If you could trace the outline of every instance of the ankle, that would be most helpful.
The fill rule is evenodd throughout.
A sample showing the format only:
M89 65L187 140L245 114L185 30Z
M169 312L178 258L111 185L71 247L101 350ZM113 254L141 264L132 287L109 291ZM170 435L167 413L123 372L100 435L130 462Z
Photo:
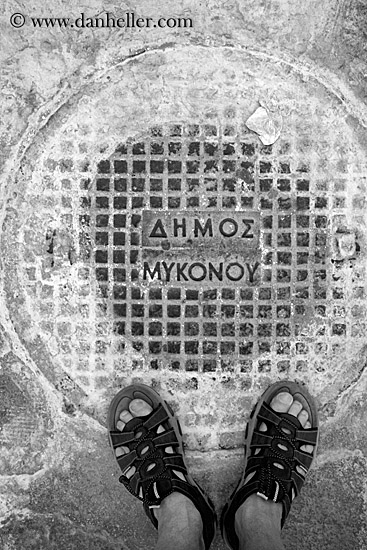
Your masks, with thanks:
M280 533L281 529L282 509L282 504L271 501L267 501L255 494L253 494L239 507L235 515L235 524L236 532L242 531L245 527L247 531L254 526L259 527L267 532L276 533Z
M176 521L179 517L181 524L185 522L190 523L201 523L201 529L202 525L201 515L191 500L184 495L178 492L173 492L161 501L159 508L153 509L155 515L159 523L172 520Z
M199 512L191 500L181 493L175 492L163 499L159 508L153 510L158 522L158 541L156 550L172 550L173 547L176 550L191 550L194 548L200 550L204 550L203 531L203 523Z

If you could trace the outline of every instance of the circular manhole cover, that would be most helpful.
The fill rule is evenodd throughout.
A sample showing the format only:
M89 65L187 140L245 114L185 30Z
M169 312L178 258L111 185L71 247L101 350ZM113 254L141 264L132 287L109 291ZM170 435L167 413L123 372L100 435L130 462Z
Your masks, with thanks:
M18 333L37 362L56 386L101 417L116 387L135 379L158 385L180 411L190 447L206 449L239 444L244 418L250 406L270 380L290 377L306 382L324 406L333 401L359 375L366 326L364 249L365 185L361 171L363 151L348 124L344 107L315 81L304 82L298 75L242 54L223 52L223 70L218 70L217 54L199 49L195 54L189 49L178 54L154 54L139 63L140 73L133 64L108 84L91 86L91 94L60 113L29 149L17 181L23 191L13 200L3 232L8 305ZM245 123L263 93L274 93L284 118L282 135L273 146L263 146L257 136L247 129ZM154 95L143 82L150 77ZM161 74L170 75L165 85Z

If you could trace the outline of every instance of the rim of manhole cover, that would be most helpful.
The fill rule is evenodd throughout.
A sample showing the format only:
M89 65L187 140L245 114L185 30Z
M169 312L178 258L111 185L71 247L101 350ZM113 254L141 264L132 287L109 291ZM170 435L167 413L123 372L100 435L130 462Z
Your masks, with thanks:
M84 406L100 419L116 387L137 380L159 386L182 417L189 447L205 449L239 444L245 416L262 388L272 380L290 377L306 382L323 406L337 397L359 374L366 325L364 245L365 235L363 151L347 122L343 107L317 83L302 83L294 76L262 61L225 54L226 77L218 70L215 54L200 50L201 67L184 51L180 59L157 55L155 61L171 75L167 87L153 77L154 95L142 84L155 59L141 61L139 78L129 65L119 81L93 90L93 97L86 97L53 122L53 126L35 141L24 161L17 185L25 185L7 218L3 234L6 287L10 315L29 352L56 387L75 400L82 395ZM259 90L277 91L278 108L284 117L282 136L273 146L264 146L244 123L256 106ZM195 70L196 88L189 85Z

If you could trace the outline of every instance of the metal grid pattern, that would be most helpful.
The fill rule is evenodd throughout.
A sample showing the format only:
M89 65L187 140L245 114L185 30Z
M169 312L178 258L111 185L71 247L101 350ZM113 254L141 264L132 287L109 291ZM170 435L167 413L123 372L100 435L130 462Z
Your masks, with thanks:
M248 372L256 365L259 373L269 372L275 354L278 371L286 372L292 359L297 369L303 370L310 345L315 353L325 352L324 336L337 336L339 344L350 329L345 322L345 304L330 312L330 299L338 305L343 299L343 289L334 284L330 260L326 265L330 244L331 208L343 206L345 183L341 178L334 185L335 197L332 205L327 182L310 178L311 155L304 154L295 140L282 138L275 146L263 146L241 126L176 125L171 127L154 127L143 141L122 143L111 157L100 162L96 179L84 205L92 216L87 222L95 248L91 259L98 284L96 299L102 309L113 317L115 337L130 341L135 349L146 357L151 369L158 369L163 366L176 370L207 372L229 370ZM142 211L183 211L254 211L260 213L260 263L257 277L252 283L232 284L227 281L218 289L209 283L143 281ZM311 321L318 326L316 333L321 339L305 344L304 329ZM86 216L81 215L81 243ZM158 260L164 258L164 250L156 251Z

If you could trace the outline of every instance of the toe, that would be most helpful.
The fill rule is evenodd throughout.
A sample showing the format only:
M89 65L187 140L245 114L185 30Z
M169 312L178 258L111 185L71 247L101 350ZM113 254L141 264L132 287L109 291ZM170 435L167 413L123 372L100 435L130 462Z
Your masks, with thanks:
M149 415L152 411L153 409L148 403L141 399L135 399L133 400L132 400L129 406L130 411L133 416L137 417L141 417Z
M129 448L125 446L120 447L116 448L115 453L116 457L122 456L123 455L129 452Z
M307 420L308 422L309 417L308 413L304 408L298 415L298 419L302 426L303 427L305 427Z
M130 466L132 467L129 467L122 472L123 474L124 475L129 479L133 476L136 471L136 470L135 466Z
M120 419L116 424L116 426L117 430L122 431L123 431L123 430L125 426L125 422L122 422Z
M287 413L297 417L300 413L302 410L302 405L299 401L295 400L294 400L290 407Z
M288 392L280 392L273 398L270 404L270 406L274 411L279 412L287 412L289 409L293 401L293 399L292 395Z
M125 424L130 421L133 417L131 413L129 411L125 410L123 410L120 414L120 420L124 422Z
M302 451L313 455L314 447L313 445L304 445L300 447L301 452ZM304 425L303 427L306 429L310 429L312 427L310 422L307 420ZM303 425L301 419L300 421L302 425ZM307 411L302 411L302 413L305 412Z

